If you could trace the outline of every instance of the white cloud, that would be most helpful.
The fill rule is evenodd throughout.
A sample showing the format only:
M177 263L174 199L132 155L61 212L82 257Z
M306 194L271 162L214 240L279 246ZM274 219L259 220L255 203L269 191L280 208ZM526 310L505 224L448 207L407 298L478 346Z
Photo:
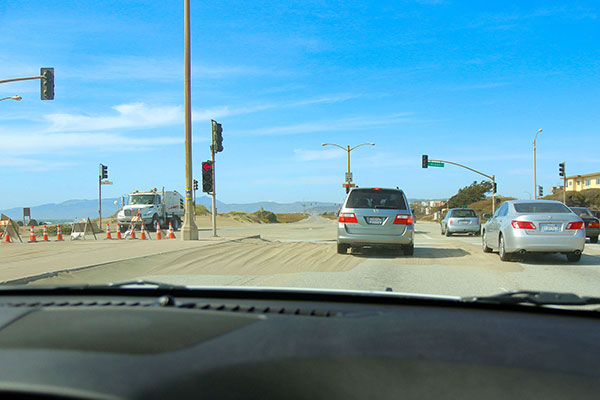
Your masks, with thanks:
M119 151L119 149L126 151L183 143L183 137L136 137L124 135L108 133L38 133L22 132L12 133L0 133L0 141L5 152L12 155L45 154L51 155L55 154L64 153L75 150L91 148L96 149L109 149L112 151Z
M255 136L278 135L303 134L309 133L337 131L344 130L348 131L367 126L372 126L411 122L414 122L414 119L410 118L411 113L400 113L396 114L382 116L356 117L347 118L330 121L320 121L274 127L232 132L234 134L241 136Z
M297 159L301 161L307 161L326 160L342 158L347 156L346 152L342 151L341 149L335 148L324 148L319 150L294 149L294 153Z

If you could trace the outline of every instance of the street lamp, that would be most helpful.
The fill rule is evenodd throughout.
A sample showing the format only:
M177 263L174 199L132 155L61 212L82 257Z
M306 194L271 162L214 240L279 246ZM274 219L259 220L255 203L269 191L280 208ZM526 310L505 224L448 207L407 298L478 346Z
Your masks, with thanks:
M542 132L542 129L538 129L534 138L533 143L533 160L534 172L533 170L534 178L534 199L537 199L537 195L538 191L537 192L536 172L536 143L537 135Z
M372 143L368 142L370 143L363 143L350 148L350 146L344 147L337 144L331 143L322 143L322 146L326 146L328 145L335 146L347 152L347 168L348 168L347 172L346 181L350 184L352 180L350 176L350 152L355 149L359 147L367 145L374 146L375 144L376 143Z
M11 99L13 100L20 101L22 100L22 97L17 95L13 96L12 96L1 98L0 97L0 101Z

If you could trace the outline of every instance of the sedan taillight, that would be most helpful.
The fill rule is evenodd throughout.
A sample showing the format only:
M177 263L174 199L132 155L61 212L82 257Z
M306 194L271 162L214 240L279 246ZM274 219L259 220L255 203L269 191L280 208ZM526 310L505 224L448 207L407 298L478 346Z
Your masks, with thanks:
M341 213L339 217L338 222L343 223L358 223L356 216L354 213Z
M407 215L398 214L395 218L393 224L410 225L414 224L413 223L413 220L411 216Z
M514 229L531 229L535 230L536 229L535 225L532 222L524 221L513 220L511 223Z
M600 226L600 222L592 221L593 222L589 222L588 227L593 228L599 228Z
M576 230L585 228L582 226L584 225L583 221L578 221L576 222L571 222L567 224L566 229L567 230Z

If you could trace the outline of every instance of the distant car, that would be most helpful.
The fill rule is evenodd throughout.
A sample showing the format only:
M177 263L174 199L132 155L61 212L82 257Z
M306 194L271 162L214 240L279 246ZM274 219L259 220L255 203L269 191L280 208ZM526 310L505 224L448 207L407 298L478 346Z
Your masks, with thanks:
M585 222L585 227L586 237L590 238L591 243L598 243L598 237L600 234L600 221L588 208L584 207L570 207L571 210L581 218Z
M474 235L479 235L481 231L481 227L480 220L474 210L466 208L455 208L449 210L444 218L440 221L441 233L443 235L450 236L455 233L466 233Z
M337 247L337 253L346 254L349 247L358 248L366 246L394 248L403 250L404 255L413 255L414 249L414 225L413 216L406 197L403 191L399 189L373 188L357 188L350 191L340 211L338 222Z
M565 254L569 262L576 262L580 260L584 247L586 238L583 220L561 202L549 200L516 200L504 202L483 227L482 242L483 252L490 252L497 250L502 261L509 261L514 254L537 253L547 252L551 253L558 252Z

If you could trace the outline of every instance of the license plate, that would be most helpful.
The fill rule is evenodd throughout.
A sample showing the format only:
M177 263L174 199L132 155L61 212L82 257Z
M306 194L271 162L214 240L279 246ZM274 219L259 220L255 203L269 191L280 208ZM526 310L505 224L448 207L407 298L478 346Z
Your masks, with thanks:
M459 222L461 223L459 224L461 224L465 225L463 224L469 224L469 221L467 220L463 220Z
M383 220L383 218L381 217L369 217L368 220L369 224L380 225L382 224Z
M560 228L560 225L558 224L542 224L541 227L542 232L558 232Z

